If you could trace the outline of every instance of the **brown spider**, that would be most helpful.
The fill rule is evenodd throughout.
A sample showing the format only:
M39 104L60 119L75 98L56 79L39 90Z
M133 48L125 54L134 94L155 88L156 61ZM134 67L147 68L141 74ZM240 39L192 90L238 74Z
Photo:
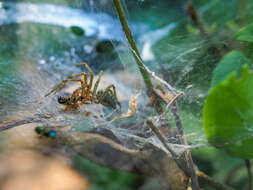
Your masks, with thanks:
M48 93L44 96L47 96L56 91L62 89L65 85L66 83L71 82L80 82L81 86L81 87L77 88L71 95L58 96L58 103L63 104L72 108L76 109L80 106L78 105L95 103L97 104L101 104L107 107L113 109L117 109L117 104L121 110L121 105L119 101L118 100L116 93L116 89L114 85L110 85L104 90L99 90L97 91L98 86L103 73L103 71L100 71L97 81L96 81L93 89L92 91L92 87L94 76L93 72L90 68L87 63L83 63L79 64L76 64L79 66L84 65L86 68L90 75L90 80L88 83L88 75L84 72L77 74L72 75L70 76L66 79L61 82Z

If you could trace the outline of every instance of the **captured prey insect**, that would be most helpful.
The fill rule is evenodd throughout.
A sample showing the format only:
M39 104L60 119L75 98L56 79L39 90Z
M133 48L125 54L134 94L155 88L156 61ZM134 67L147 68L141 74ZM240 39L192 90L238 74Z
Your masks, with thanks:
M96 104L101 104L111 109L117 109L117 104L121 110L121 105L117 98L116 89L114 85L110 85L104 90L99 90L97 91L99 83L101 79L103 72L104 71L100 71L98 78L92 90L94 75L94 74L90 67L89 67L87 63L83 62L85 63L77 64L79 66L84 65L88 72L89 72L90 78L89 83L88 80L88 75L84 72L77 74L72 75L70 76L66 79L61 82L54 88L48 93L44 96L47 96L56 91L61 89L69 82L80 82L81 86L81 87L77 88L71 95L58 96L58 103L63 104L72 109L76 109L80 106L79 105L95 103Z
M35 132L41 136L42 137L46 137L55 138L56 136L56 131L54 130L50 130L43 126L38 126L35 128Z

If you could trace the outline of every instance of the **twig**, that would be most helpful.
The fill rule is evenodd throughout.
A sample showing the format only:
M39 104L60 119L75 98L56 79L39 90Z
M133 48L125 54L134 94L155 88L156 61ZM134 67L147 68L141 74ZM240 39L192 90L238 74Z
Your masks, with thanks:
M35 122L39 120L34 117L28 117L24 119L19 119L13 120L0 124L0 132L6 130L22 125Z
M159 130L154 124L152 121L152 119L148 119L147 122L147 126L152 129L152 130L154 133L162 143L166 149L170 152L173 158L179 167L180 168L185 172L187 176L191 177L191 173L189 171L188 161L187 159L183 159L187 162L180 162L180 159L179 161L178 156L172 149L168 144L167 140L166 139ZM192 164L192 168L194 171L194 168Z
M202 36L206 38L206 39L210 39L210 36L208 32L207 28L206 28L204 23L200 17L197 10L192 2L193 1L189 1L189 3L187 5L187 12L190 18L195 25L199 30Z
M53 115L52 114L44 113L35 113L34 115L25 117L24 119L15 119L1 123L0 126L0 132L6 130L17 127L21 125L27 124L29 123L40 122L44 119L48 119L53 117Z
M247 167L248 177L249 182L248 189L251 190L252 190L252 177L251 168L251 164L249 160L247 158L245 161L246 169Z
M177 89L173 88L170 84L155 74L155 72L151 71L147 66L143 64L145 68L150 75L151 76L157 81L161 84L163 84L171 93L175 95L179 93Z
M200 190L199 184L198 182L198 178L195 172L194 165L191 154L189 149L186 149L184 156L186 161L187 167L187 173L186 173L190 178L191 176L192 181L192 185L193 189L197 189ZM179 136L181 143L182 144L187 146L188 144L186 139L184 135L184 130L181 118L180 117L178 110L178 107L177 102L174 102L174 104L171 109L175 119L176 124L180 137Z
M208 27L206 27L205 23L200 16L192 1L190 0L188 4L187 5L187 12L191 20L198 29L199 29L200 33L207 43L207 47L209 47L209 48L213 54L217 56L218 54L218 59L223 53L224 49L221 48L217 46L217 44L215 41L215 40L208 30Z
M154 133L162 143L169 152L170 152L178 166L184 171L187 170L177 158L178 156L172 149L167 142L166 138L163 135L159 130L153 123L151 119L148 119L147 122L148 127L150 127ZM198 176L198 178L201 182L206 184L212 187L213 187L218 190L233 190L233 188L227 186L221 183L216 181L212 178L204 173L198 170L193 170L197 173L194 175Z
M115 141L115 139L111 137L111 133L106 133L100 130L91 132L72 132L56 129L57 133L56 140L51 143L57 144L58 143L71 148L72 150L76 152L83 157L101 166L117 170L155 177L165 189L170 189L185 190L187 178L182 171L171 157L168 157L166 152L150 143L145 144L142 149L136 149L131 146L128 148Z
M147 121L147 125L154 133L162 143L167 150L171 153L172 157L180 169L182 169L187 176L189 176L188 168L187 167L185 158L184 160L180 160L178 157L178 156L172 149L168 144L167 140L166 139L157 127L153 124L152 119L148 119Z
M148 119L146 122L148 127L150 128L162 143L166 149L170 152L172 156L175 160L176 161L178 156L172 149L168 144L168 143L165 137L164 136L154 124L152 121L152 119Z
M216 189L217 190L235 190L231 187L229 187L221 183L216 181L212 178L204 173L200 171L196 171L196 173L198 177L199 181L212 187Z

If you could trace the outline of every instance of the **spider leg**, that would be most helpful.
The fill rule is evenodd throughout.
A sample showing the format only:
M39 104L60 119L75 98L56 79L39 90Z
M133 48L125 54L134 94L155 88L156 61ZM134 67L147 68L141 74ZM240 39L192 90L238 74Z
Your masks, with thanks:
M103 73L103 71L100 71L98 78L94 86L93 92L92 93L92 97L95 98L96 96L96 92L101 78Z
M113 85L109 85L104 91L102 95L99 99L99 101L103 100L108 93L112 93L111 94L114 98L117 104L119 105L121 111L121 105L117 97L116 90L115 86Z
M81 88L84 89L85 89L84 81L83 81L80 79L72 79L76 77L76 75L71 75L71 76L61 82L49 92L45 95L45 97L49 95L55 91L60 88L61 89L67 84L65 83L72 82L80 82L81 84Z
M87 78L88 78L86 73L83 72L78 74L72 75L70 76L73 78L80 77L80 80L82 80L81 76L82 77L83 75L83 83L81 83L81 97L86 98L84 97L88 97L89 93L86 89L88 86Z
M90 81L88 85L87 83L88 89L88 91L89 93L92 87L93 79L94 78L94 74L90 67L89 67L87 63L83 62L84 63L76 64L78 66L84 65L88 72L89 72L90 76Z

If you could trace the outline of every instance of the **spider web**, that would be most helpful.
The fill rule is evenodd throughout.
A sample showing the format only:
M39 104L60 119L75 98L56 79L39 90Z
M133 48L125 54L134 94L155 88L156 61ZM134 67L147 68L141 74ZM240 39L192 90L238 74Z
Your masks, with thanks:
M135 81L142 80L129 47L126 41L111 1L100 1L90 0L85 3L80 2L61 5L46 3L2 3L0 11L0 23L5 27L7 32L14 29L9 24L20 23L14 28L17 34L14 40L15 44L13 52L16 56L8 62L16 68L8 75L4 76L0 83L1 99L0 120L4 121L8 119L34 116L39 117L39 122L45 125L70 125L74 131L85 131L102 126L112 131L121 141L124 145L129 146L131 140L135 139L134 146L141 147L147 140L161 147L163 146L147 127L145 123L148 118L152 118L155 123L174 146L176 152L181 153L186 148L195 148L208 145L204 133L201 116L204 100L208 91L208 81L210 81L210 75L205 78L198 80L199 75L193 75L197 72L208 72L204 65L197 65L207 59L209 65L218 61L205 52L204 47L209 44L193 32L188 31L189 20L186 14L172 14L169 20L164 10L170 7L172 12L175 8L179 11L184 11L183 4L158 2L154 5L145 0L132 2L122 1L126 15L143 60L148 69L155 73L154 77L150 76L155 85L163 85L157 78L161 78L178 91L183 91L184 95L179 98L180 115L185 129L185 135L191 145L187 146L177 145L175 133L176 125L171 111L168 107L162 115L158 115L151 106L146 106L149 99L145 92L145 85ZM138 108L136 113L133 117L110 122L118 113L107 109L101 105L89 105L82 107L78 113L63 113L63 107L57 103L57 94L45 99L45 94L61 81L70 75L78 73L83 70L73 65L86 60L96 75L102 68L105 72L99 87L104 88L110 84L115 84L122 106L122 111L126 113L131 95L137 94L138 90L142 85L142 93L138 101ZM97 52L96 47L102 42L111 42L114 48L110 55ZM201 15L218 5L218 1L213 1L199 7ZM70 26L77 26L83 29L86 37L79 37L70 32ZM152 22L152 17L146 16L153 12L157 14L157 22ZM15 98L9 96L7 85ZM106 57L112 57L116 54L116 58L107 60ZM0 67L9 67L2 62ZM149 7L147 12L143 11L145 7ZM182 25L185 31L179 31ZM91 112L89 117L84 115ZM18 76L11 80L11 76ZM230 15L227 21L234 16ZM7 51L13 47L7 47ZM164 88L171 93L170 89ZM46 34L48 31L52 36ZM32 41L35 45L31 46Z

